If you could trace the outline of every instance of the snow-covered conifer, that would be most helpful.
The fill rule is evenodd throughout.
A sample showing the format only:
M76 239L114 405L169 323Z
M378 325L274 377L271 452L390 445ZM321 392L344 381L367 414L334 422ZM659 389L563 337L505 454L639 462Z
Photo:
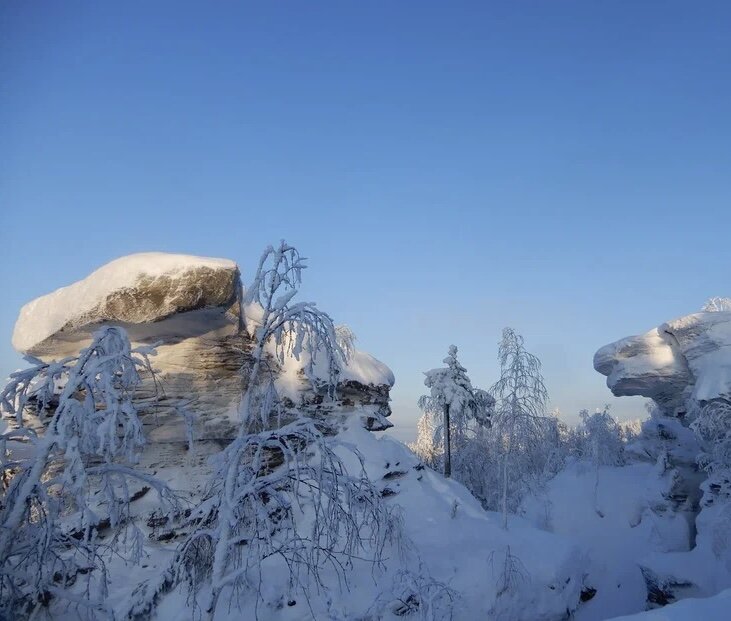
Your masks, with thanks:
M484 391L474 389L465 369L457 359L457 347L451 344L447 356L443 361L447 366L425 372L425 384L430 390L430 394L422 396L419 400L419 407L438 421L435 427L435 435L443 440L444 476L451 476L452 453L465 445L469 433L470 423L475 422L482 425L488 425L494 403L493 398Z

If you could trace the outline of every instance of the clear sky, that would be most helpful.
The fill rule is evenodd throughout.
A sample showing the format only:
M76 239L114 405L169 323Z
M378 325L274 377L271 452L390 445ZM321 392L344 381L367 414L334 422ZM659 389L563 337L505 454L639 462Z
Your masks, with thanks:
M263 246L284 237L312 259L303 293L358 333L360 346L388 363L397 375L393 415L400 438L412 435L424 370L439 365L450 343L456 344L475 384L486 388L497 379L496 350L501 329L508 324L524 335L527 347L542 358L552 403L570 419L581 407L594 408L610 400L603 378L592 370L592 355L599 346L699 308L710 295L731 295L731 3L658 1L490 2L32 2L0 3L0 286L0 371L4 375L20 364L9 343L18 308L28 300L80 278L107 261L132 252L158 250L233 258L247 279ZM642 415L641 399L611 400L619 416Z

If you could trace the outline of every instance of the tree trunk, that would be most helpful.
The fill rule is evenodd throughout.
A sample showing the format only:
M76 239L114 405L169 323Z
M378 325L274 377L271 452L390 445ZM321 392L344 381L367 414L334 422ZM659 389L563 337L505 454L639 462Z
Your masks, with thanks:
M600 460L598 440L595 439L594 444L594 454L595 476L595 480L593 493L594 507L595 511L600 517L604 517L598 506L598 492L599 478Z
M507 530L508 526L508 509L507 505L508 485L508 455L506 454L503 461L502 499L501 499L503 519L503 529Z
M451 477L451 449L450 426L450 412L449 405L445 403L444 410L444 452L445 456L444 469L444 476L448 478Z

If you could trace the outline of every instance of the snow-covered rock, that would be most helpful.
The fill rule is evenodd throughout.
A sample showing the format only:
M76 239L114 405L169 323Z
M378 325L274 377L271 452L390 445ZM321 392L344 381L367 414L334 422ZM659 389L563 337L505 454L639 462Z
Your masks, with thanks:
M705 484L706 473L698 464L699 453L712 449L694 431L693 420L703 415L706 404L721 405L731 403L731 312L723 305L717 304L702 312L695 313L670 321L642 335L626 338L601 348L595 355L594 364L597 371L607 376L607 384L615 395L641 395L653 399L657 405L632 450L636 457L654 459L668 485L653 510L663 528L682 516L690 525L691 550L649 554L641 561L650 605L661 605L679 598L713 594L731 585L731 564L728 560L731 506L721 490Z
M134 346L156 344L156 354L152 360L159 382L147 381L142 392L156 397L159 405L154 416L146 419L148 442L178 445L187 443L185 418L180 415L181 408L194 415L195 434L199 441L214 443L218 446L233 435L237 420L237 408L245 383L245 373L252 344L250 331L257 321L257 309L250 306L243 309L240 272L235 262L225 259L163 253L140 253L117 259L101 267L82 280L31 301L21 309L13 335L13 345L19 351L47 360L74 355L91 341L91 336L103 323L124 326ZM358 408L364 425L373 431L390 427L389 389L395 381L390 369L371 355L353 348L348 362L341 371L339 402L328 411L341 410L346 413ZM279 393L293 404L326 409L316 389L317 377L307 378L303 370L308 360L287 355L279 365L276 382Z
M138 340L152 337L151 331L136 329L184 313L200 309L230 309L240 292L238 267L233 261L176 254L158 253L139 253L117 259L103 266L82 280L31 301L22 308L14 329L12 342L17 351L37 355L58 350L57 341L76 340L94 330L99 324L112 322L125 325L132 338ZM206 324L211 319L205 316Z
M616 396L639 395L651 398L663 408L666 414L682 414L688 397L700 402L721 398L731 398L731 312L727 311L694 313L665 323L644 334L622 339L599 349L594 358L594 368L607 377L607 385Z
M148 442L181 445L186 442L186 425L180 409L195 413L196 436L203 440L217 440L232 436L233 426L229 412L234 411L242 390L242 382L239 373L246 344L242 336L240 305L241 290L239 270L235 262L223 259L164 253L140 253L117 259L101 267L82 280L31 301L21 309L13 335L13 344L17 350L47 360L71 356L90 343L92 334L103 324L123 326L134 345L160 344L152 361L157 373L157 381L147 378L142 388L142 395L156 396L158 403L154 416L144 417Z

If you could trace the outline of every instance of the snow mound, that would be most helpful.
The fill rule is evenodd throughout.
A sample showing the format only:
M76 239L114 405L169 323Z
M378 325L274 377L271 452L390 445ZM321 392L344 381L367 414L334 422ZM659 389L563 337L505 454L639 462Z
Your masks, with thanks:
M545 497L530 497L523 505L524 516L534 524L573 540L587 550L591 559L586 580L587 585L597 590L595 597L583 605L574 618L580 621L595 621L644 609L647 597L647 589L640 567L648 557L660 552L687 550L690 538L689 525L681 515L657 515L652 509L661 503L665 482L653 464L638 463L620 467L601 466L598 472L589 463L579 462L568 467L548 483Z
M157 321L178 312L210 306L221 306L229 302L234 292L233 287L238 286L238 269L236 263L230 260L177 254L152 252L134 254L117 259L101 267L82 280L31 301L21 309L12 338L13 347L20 352L27 352L59 332L95 322L116 321L139 323Z
M564 618L567 610L573 610L578 604L586 562L581 548L565 537L541 531L519 517L511 517L508 531L501 527L502 515L486 511L464 486L421 465L417 458L401 443L389 437L377 437L356 425L352 425L338 437L357 446L364 458L369 478L382 481L395 493L390 498L401 507L405 532L419 553L425 568L432 577L447 584L462 596L454 619L498 618L537 621ZM515 591L500 595L501 582L506 553L516 558Z
M353 381L366 386L376 387L381 386L392 387L396 381L392 371L387 365L366 352L352 347L349 357L340 370L339 382ZM303 351L297 358L285 347L280 373L276 381L278 393L298 403L301 392L309 390L305 370L309 369L312 356L310 351ZM255 328L260 322L263 311L260 305L253 303L245 306L244 311L246 325L251 336ZM328 366L326 356L317 354L314 358L314 362L308 374L311 380L326 380L328 376ZM279 354L274 345L270 344L267 351L275 357Z
M726 621L731 615L731 588L709 598L689 598L662 608L631 615L613 618L612 621Z
M392 386L395 382L395 376L388 366L368 353L355 349L342 370L341 378L345 380L353 380L368 385L385 385Z
M579 605L586 565L582 549L567 538L537 529L521 518L511 517L508 531L501 528L501 515L485 511L476 499L461 485L427 468L401 443L387 436L378 437L363 428L355 414L336 437L341 444L337 451L351 474L360 470L360 462L353 450L361 457L368 476L377 486L385 500L400 516L405 545L401 551L393 549L385 566L379 570L356 558L343 583L324 570L325 588L313 589L309 603L296 596L294 605L282 605L281 593L286 590L286 572L273 573L263 589L263 600L256 606L259 621L283 621L313 619L398 621L402 619L452 618L456 621L493 618L514 621L560 621ZM124 610L135 582L149 575L153 580L169 558L175 545L166 545L159 548L147 547L150 557L141 575L130 576L127 584L117 583L110 600L120 603L119 611ZM452 603L451 617L444 608L421 617L420 611L396 612L420 586L422 598L431 587L435 592L447 589ZM154 619L190 618L191 613L185 592L174 592L163 599ZM216 614L216 621L232 621L244 618L255 608L251 598L240 601L242 608L222 606ZM172 483L188 487L196 472L186 472L184 468L159 473ZM506 555L514 572L505 580Z

